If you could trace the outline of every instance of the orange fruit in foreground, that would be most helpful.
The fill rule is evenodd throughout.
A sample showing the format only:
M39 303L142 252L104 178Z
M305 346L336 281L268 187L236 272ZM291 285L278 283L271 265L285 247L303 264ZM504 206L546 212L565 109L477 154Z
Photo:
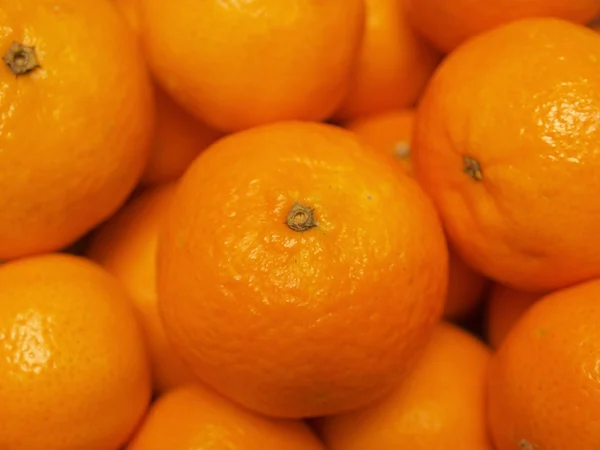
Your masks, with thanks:
M487 305L486 318L487 337L490 344L495 349L499 348L506 336L517 321L529 307L542 297L542 295L517 291L499 284L494 284L490 291L490 294Z
M87 256L103 266L120 280L128 291L132 301L138 312L147 338L155 390L161 392L194 379L179 357L173 351L165 336L162 323L158 313L156 287L156 257L159 229L170 201L175 191L176 183L170 183L142 191L94 234L87 250Z
M447 281L447 252L442 229L431 202L414 181L362 145L351 132L330 125L301 122L282 122L229 135L211 146L192 165L182 179L171 204L159 241L158 264L159 307L168 337L198 377L224 395L253 410L269 415L292 418L323 415L360 407L386 394L402 377L429 336L442 311Z
M415 450L492 450L485 419L486 378L490 352L478 339L457 327L442 323L436 330L424 353L408 376L393 393L381 401L362 409L336 416L325 417L319 421L319 427L328 449L338 450L410 449Z
M145 412L150 399L150 377L142 335L126 294L118 282L98 266L79 257L61 254L48 254L13 261L0 266L0 384L0 448L15 450L97 450L118 449L127 441Z
M324 446L306 424L298 420L279 419L267 418L251 412L229 401L204 387L197 385L186 385L165 394L154 403L139 431L126 450L190 450L200 448L259 450L324 450Z
M371 147L379 153L396 161L405 173L413 175L412 161L410 153L415 114L413 109L394 110L353 120L346 123L345 127L357 134L363 143ZM487 279L476 272L461 259L452 248L449 248L449 270L448 291L444 316L450 319L458 319L467 316L483 299L484 290L487 286Z
M336 111L335 118L344 121L362 116L375 114L398 108L405 108L414 105L429 78L440 60L440 55L413 30L406 21L403 11L403 0L366 0L366 24L360 52L350 88L343 101Z
M600 407L600 383L598 357L600 350L600 280L594 280L547 295L530 307L512 329L490 363L489 400L489 422L497 450L526 449L562 450L572 447L575 443L578 450L596 450L600 444L600 428L598 424L598 411Z
M9 259L62 249L79 238L118 209L135 186L146 163L154 120L154 110L151 86L141 51L128 26L109 2L74 2L70 0L47 2L22 0L2 3L0 10L4 30L0 37L0 53L3 57L0 67L0 114L3 118L0 141L0 259Z
M600 186L600 36L588 28L557 19L519 20L472 39L447 57L429 84L418 109L412 148L413 163L420 183L436 203L450 241L461 257L476 270L505 285L526 292L547 292L600 275L600 241L597 237L597 226L600 219L600 197L594 195Z
M258 0L250 2L225 2L218 0L197 1L193 0L141 0L141 31L150 64L156 76L168 93L204 122L217 130L236 131L254 126L288 119L321 120L328 118L341 101L348 87L364 28L364 0L296 0L284 2L280 0Z
M489 1L455 0L450 2L446 0L405 0L407 7L407 14L412 25L440 50L449 53L466 40L470 38L507 23L521 19L541 17L554 17L578 23L585 24L600 14L600 2L596 0L499 0Z

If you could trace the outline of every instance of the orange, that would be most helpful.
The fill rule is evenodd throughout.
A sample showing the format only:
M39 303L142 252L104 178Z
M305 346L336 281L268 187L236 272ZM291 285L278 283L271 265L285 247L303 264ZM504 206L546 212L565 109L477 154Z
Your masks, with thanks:
M13 450L116 450L127 441L145 412L150 398L150 378L142 335L126 294L117 281L98 266L79 257L60 254L49 254L20 259L0 266L0 386L0 447Z
M402 169L406 174L413 175L412 160L410 157L413 129L414 131L415 113L415 109L394 109L380 113L371 115L367 115L345 122L344 127L357 134L363 143L386 157L391 157L397 161Z
M197 120L185 111L157 85L155 91L157 120L149 160L141 179L142 185L154 185L175 180L181 176L198 154L214 141L221 137L222 133L215 131Z
M512 329L490 363L489 396L489 421L495 445L497 450L525 449L564 450L574 445L580 450L596 450L600 442L600 428L598 424L598 411L600 407L600 385L598 355L600 351L600 279L592 281L561 290L542 298L530 307Z
M141 7L141 31L150 64L156 76L168 93L209 126L224 131L235 131L285 119L322 120L330 116L341 101L349 85L352 71L358 53L364 26L364 0L294 0L283 2L279 0L232 1L210 0L199 2L192 0L139 0Z
M141 318L148 344L155 390L161 392L194 379L180 359L173 351L166 338L157 308L156 281L156 253L159 229L167 207L174 193L176 184L171 183L144 190L115 215L94 234L87 250L87 256L104 267L121 281L129 293L131 299Z
M486 319L487 337L490 344L495 349L499 348L506 336L517 321L530 306L543 296L540 294L535 294L517 291L497 283L492 286L487 304Z
M365 0L366 12L364 36L357 64L349 90L335 114L336 119L345 121L353 118L380 113L393 109L404 108L414 105L429 78L440 60L440 55L413 30L406 20L403 11L404 0Z
M325 450L323 445L306 424L298 420L279 419L267 418L248 411L205 388L198 385L186 385L165 394L155 402L136 436L126 450L189 450L200 449L255 450Z
M410 153L415 114L413 109L406 110L392 110L387 112L364 117L347 122L345 127L357 134L363 143L371 147L379 153L396 160L404 172L410 175L414 175ZM487 279L467 265L450 247L449 252L449 269L448 292L444 314L447 319L460 319L466 317L483 299L483 294L487 285Z
M405 373L441 315L447 280L447 252L443 232L431 202L414 181L362 145L351 132L330 125L292 121L263 126L230 135L212 145L194 162L181 181L169 209L159 240L158 265L159 306L168 338L196 375L211 387L248 408L267 415L294 418L336 413L365 405L387 393Z
M0 53L4 56L0 66L0 114L3 118L0 141L0 259L9 259L57 250L70 244L116 211L136 185L146 163L154 120L154 110L151 86L141 51L129 28L111 4L102 1L82 2L71 0L44 1L18 0L0 5L0 19L3 25L0 35Z
M139 0L113 0L114 3L130 25L136 33L139 32L140 25L139 10Z
M450 2L446 0L405 0L407 7L407 14L410 21L416 29L440 50L449 53L466 40L496 27L521 19L543 17L554 17L582 24L587 23L600 13L600 2L596 0L497 0L489 1L455 0Z
M442 323L437 328L423 355L405 380L386 398L365 408L340 415L326 417L319 421L319 428L329 450L372 450L377 449L446 450L493 450L486 428L485 411L486 378L490 352L478 339L457 327Z
M597 225L600 218L600 198L595 195L600 179L600 58L600 36L588 28L557 19L546 18L516 21L474 38L447 57L429 84L418 109L412 148L413 163L420 183L435 201L451 242L461 257L477 271L511 288L527 292L547 292L600 275L600 241L597 234Z
M447 299L445 304L444 317L451 320L458 320L466 318L470 314L483 302L488 282L486 278L474 270L458 255L451 245L449 248L449 271Z
M163 183L175 180L180 177L197 155L206 147L222 135L196 119L188 113L163 90L158 84L154 82L156 106L156 123L149 158L141 178L141 184L145 186ZM135 31L139 33L140 24L138 0L114 0L116 5Z

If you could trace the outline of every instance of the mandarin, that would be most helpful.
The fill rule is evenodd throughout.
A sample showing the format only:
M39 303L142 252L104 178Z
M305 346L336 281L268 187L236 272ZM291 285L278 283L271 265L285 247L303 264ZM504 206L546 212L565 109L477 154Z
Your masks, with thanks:
M156 123L149 158L140 181L142 186L155 185L172 181L180 177L199 153L223 134L209 127L192 116L170 97L158 83L154 82L156 107ZM139 0L113 0L119 9L137 34L140 29L140 21Z
M462 43L470 38L502 25L521 19L543 17L554 17L581 24L585 24L600 14L600 0L493 0L489 1L475 0L404 0L406 4L408 17L412 25L437 48L445 53L449 53Z
M289 121L258 127L225 137L207 149L184 174L170 206L159 240L158 265L159 306L168 338L197 376L222 394L257 412L288 418L324 415L363 406L387 393L404 374L428 338L442 312L447 280L447 252L443 231L430 201L416 183L358 141L353 133L331 125Z
M34 0L17 0L0 4L0 22L4 25L0 34L0 52L3 56L0 72L0 114L2 118L0 140L0 259L9 259L58 250L70 244L116 211L138 182L147 159L154 121L154 109L151 85L140 48L131 30L109 2L100 1L82 2L71 0L40 1Z
M182 175L199 153L224 134L214 130L196 119L179 106L159 85L155 84L156 112L156 126L149 158L140 182L144 186L155 185L176 180Z
M409 175L413 176L412 160L410 156L413 131L416 111L413 109L394 109L380 113L363 116L343 123L344 128L356 133L363 143L384 156L393 158L400 164L403 171Z
M317 425L329 450L382 450L386 449L437 450L493 450L485 421L486 388L487 372L490 355L489 349L476 338L458 327L442 322L437 328L419 361L409 374L390 395L366 408L335 416L326 417L318 421Z
M600 242L597 238L597 226L600 219L600 198L595 195L600 186L600 36L590 29L554 17L516 21L475 37L447 57L431 80L418 108L412 146L413 164L420 183L436 203L450 241L462 258L477 271L511 288L527 292L547 292L600 275Z
M235 131L285 119L324 120L332 114L347 91L362 37L364 25L364 0L272 0L236 1L208 0L201 2L193 0L139 0L141 8L141 32L151 67L166 91L187 109L211 127L224 131Z
M356 133L363 143L369 146L379 153L396 161L399 165L402 171L412 176L414 175L410 153L415 115L415 109L400 109L363 117L347 122L344 127ZM450 246L449 251L449 268L448 291L444 314L446 318L454 320L463 319L476 309L483 299L488 283L486 278L474 270L459 257Z
M410 107L414 105L439 61L441 56L413 30L406 20L403 13L403 0L366 0L366 25L356 68L354 70L351 85L343 101L334 114L335 120L342 121L384 112L394 109Z
M154 403L135 437L128 446L126 450L181 450L204 449L253 450L325 450L323 445L306 424L299 420L267 418L251 412L199 385L185 385L163 395Z
M140 25L139 6L138 2L141 0L112 0L119 10L136 33L139 33Z
M489 396L489 422L497 450L563 450L575 446L579 450L595 450L600 448L600 428L598 424L598 411L600 407L600 382L598 356L600 352L600 279L588 282L558 291L543 297L529 308L511 330L490 363Z
M61 254L48 254L11 261L0 266L0 404L0 448L15 450L116 450L127 441L145 412L150 399L150 373L142 334L130 301L119 282L98 266L80 257Z
M144 190L107 222L92 236L86 254L89 258L99 263L122 282L129 293L132 301L139 314L148 345L155 391L159 393L195 379L172 348L165 336L162 323L158 313L156 287L156 255L159 230L168 205L175 191L176 183L169 183Z

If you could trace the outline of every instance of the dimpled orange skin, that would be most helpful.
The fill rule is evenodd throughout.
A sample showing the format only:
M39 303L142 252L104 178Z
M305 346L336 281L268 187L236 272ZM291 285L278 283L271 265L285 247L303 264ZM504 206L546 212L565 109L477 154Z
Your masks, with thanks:
M170 201L175 191L176 183L172 182L142 191L94 234L87 250L86 256L100 264L121 281L130 294L131 299L139 314L147 340L152 368L154 389L159 393L195 379L174 351L166 338L157 308L156 279L156 257L159 229Z
M397 389L383 400L365 408L336 416L330 416L319 420L318 426L329 450L372 450L376 449L449 450L492 450L485 417L486 378L490 354L489 349L473 336L459 328L442 322L437 328L418 363Z
M489 384L489 423L497 450L514 450L527 449L561 450L569 448L575 443L578 450L594 450L600 447L600 428L598 424L598 411L600 407L600 380L597 356L600 352L600 281L596 279L546 296L530 307L512 329L491 361Z
M120 448L129 438L145 412L150 399L150 378L143 338L129 300L118 282L98 266L80 257L61 254L48 254L13 261L0 266L0 357L3 362L0 366L0 447L13 450L103 450Z
M379 153L396 161L405 173L414 176L410 151L415 115L415 110L411 109L404 110L392 110L387 112L364 117L347 122L344 127L356 133L363 143L369 146ZM444 316L450 319L460 319L465 317L475 309L483 299L483 295L488 283L485 277L475 271L462 260L453 249L449 247L449 271L448 290Z
M440 55L414 31L405 18L403 7L403 0L366 0L366 25L358 61L348 93L334 115L336 120L343 121L369 115L381 113L393 109L412 107L420 95L426 83L440 60Z
M128 26L109 2L82 2L71 0L18 0L0 5L0 21L4 24L0 33L0 54L5 55L14 41L33 47L41 67L18 77L0 60L0 114L3 118L0 137L0 259L8 259L57 250L67 246L114 212L123 202L138 181L147 159L154 120L154 111L151 85L141 51Z
M325 450L324 446L306 424L298 420L276 419L264 417L246 410L202 386L196 385L186 385L163 395L152 407L146 419L136 436L126 450L190 450L199 449L256 450Z
M517 321L530 306L540 299L544 295L516 291L500 284L495 283L490 290L490 294L487 305L486 318L486 323L487 339L491 346L495 349L499 348L506 336Z
M197 376L223 394L253 410L269 415L292 418L325 415L361 406L387 393L407 370L441 315L447 282L447 254L443 231L430 201L414 181L361 145L351 132L330 125L298 122L282 122L227 136L206 150L185 174L171 204L159 241L158 272L159 307L168 337ZM317 226L296 232L285 223L295 202L312 209Z
M408 19L416 29L441 51L449 53L466 40L498 26L514 21L527 18L544 17L554 17L577 23L584 24L590 21L600 13L600 2L596 0L495 0L489 1L455 0L451 2L444 0L405 0Z
M141 0L141 32L151 67L166 91L209 126L222 131L235 131L286 119L323 120L332 114L347 91L364 28L364 0L287 0L259 0L239 1L207 0L200 3L194 0Z
M430 83L418 109L413 140L413 164L420 183L436 202L450 240L463 259L478 271L507 286L526 292L547 292L600 275L600 242L597 238L597 225L600 218L600 198L593 194L600 188L600 50L600 35L587 28L556 19L531 19L511 23L473 39L448 56Z

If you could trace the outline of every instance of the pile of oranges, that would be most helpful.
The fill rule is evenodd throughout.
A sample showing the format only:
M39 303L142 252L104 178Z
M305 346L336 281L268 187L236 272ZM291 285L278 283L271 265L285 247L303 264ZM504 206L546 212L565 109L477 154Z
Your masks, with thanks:
M21 450L598 450L600 446L600 69L599 0L85 0L0 0L0 450Z

